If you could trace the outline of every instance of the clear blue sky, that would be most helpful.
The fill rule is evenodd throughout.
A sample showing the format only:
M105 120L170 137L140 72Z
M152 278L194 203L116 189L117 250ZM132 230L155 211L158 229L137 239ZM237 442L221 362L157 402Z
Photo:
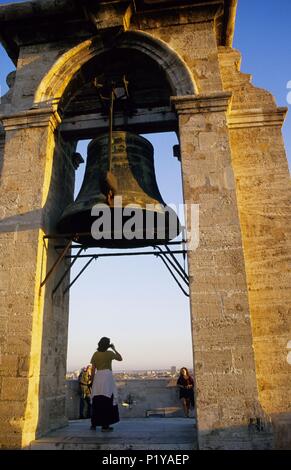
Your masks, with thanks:
M69 342L68 353L68 370L78 368L89 361L99 338L104 335L110 337L124 357L124 362L116 364L115 370L171 367L171 365L192 367L189 304L159 260L154 258L136 257L99 260L93 263L72 289L70 300ZM237 17L234 46L243 53L242 71L253 75L253 83L272 92L280 106L287 106L287 83L291 78L291 0L240 0ZM172 156L172 147L176 140L174 133L148 136L154 145L157 181L165 202L182 203L180 170L180 165ZM3 95L6 90L5 78L13 66L1 47L0 52L0 83ZM289 113L284 126L284 137L290 162L291 150L291 114ZM77 189L81 184L84 168L77 171ZM79 145L80 152L85 153L86 142ZM78 269L73 271L72 276L83 266L80 261Z

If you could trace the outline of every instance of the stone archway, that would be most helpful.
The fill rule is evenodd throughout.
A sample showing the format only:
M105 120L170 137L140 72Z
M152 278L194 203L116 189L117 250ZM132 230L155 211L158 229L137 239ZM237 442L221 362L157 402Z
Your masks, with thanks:
M16 165L17 158L21 159L25 147L25 157L30 170L35 169L29 185L33 192L38 193L38 198L31 199L26 180L18 183L21 194L19 209L13 216L2 221L2 232L9 226L11 240L7 242L7 249L15 257L31 230L29 260L23 251L23 264L26 268L27 281L24 294L27 301L16 314L20 316L26 315L29 320L27 331L23 335L24 347L19 349L19 355L24 354L26 359L21 362L20 377L13 377L12 382L16 384L18 391L21 382L21 398L15 396L15 400L10 400L8 408L13 416L14 402L21 400L18 413L19 418L6 422L5 441L7 446L25 447L33 440L49 431L66 423L64 377L66 357L68 311L68 297L64 298L59 294L52 298L52 289L65 270L66 262L59 265L42 288L40 286L57 257L53 243L43 237L53 231L60 212L72 197L74 176L70 156L74 148L74 142L64 142L58 131L62 116L58 111L59 102L76 75L89 60L109 50L98 37L86 41L62 54L42 79L35 92L33 103L30 109L22 111L16 115L10 114L3 120L6 136L4 155L14 155ZM126 32L120 38L118 45L121 49L134 50L148 57L163 69L170 85L171 93L177 96L192 95L196 89L189 69L179 56L164 43L143 32ZM7 345L7 350L14 351L14 346L10 341ZM38 165L30 167L30 159L38 161ZM18 238L16 244L13 234L18 231ZM11 298L14 290L11 285Z
M138 31L129 31L123 33L117 40L114 46L122 49L126 48L140 51L154 60L166 73L169 82L172 88L174 96L179 96L194 95L196 90L196 85L190 70L187 65L175 51L174 51L163 41L156 38L147 33ZM35 93L34 100L34 107L42 106L46 103L55 103L60 100L66 88L74 77L80 70L84 64L94 57L110 50L110 46L105 46L101 38L99 36L82 43L62 55L42 80Z

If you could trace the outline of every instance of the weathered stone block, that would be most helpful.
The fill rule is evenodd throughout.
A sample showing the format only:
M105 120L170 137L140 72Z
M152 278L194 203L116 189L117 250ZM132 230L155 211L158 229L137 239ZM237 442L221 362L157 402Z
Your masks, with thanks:
M18 360L18 356L16 355L0 354L0 375L3 376L14 376L17 374Z
M28 382L29 381L25 378L15 377L6 377L5 381L3 383L1 393L1 400L14 401L18 401L25 400L27 396Z

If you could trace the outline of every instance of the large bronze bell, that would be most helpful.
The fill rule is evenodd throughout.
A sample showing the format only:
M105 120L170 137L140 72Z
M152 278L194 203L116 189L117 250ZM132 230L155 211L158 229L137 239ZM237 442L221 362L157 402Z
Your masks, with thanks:
M103 134L91 141L88 147L88 153L86 169L83 183L76 200L65 209L58 224L59 233L74 235L73 239L82 245L114 248L127 248L152 245L157 243L164 244L178 235L181 229L177 215L172 209L166 206L160 194L157 184L154 171L153 148L150 142L141 136L132 133L121 131L114 131L112 135L111 160L109 164L108 155L108 134ZM97 223L99 229L97 239L94 227ZM98 208L101 208L97 216ZM94 205L93 214L91 212Z

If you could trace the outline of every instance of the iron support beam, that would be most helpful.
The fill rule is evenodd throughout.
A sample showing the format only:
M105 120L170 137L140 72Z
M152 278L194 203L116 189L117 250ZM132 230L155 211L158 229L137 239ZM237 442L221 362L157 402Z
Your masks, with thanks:
M130 128L131 131L137 133L148 133L157 132L157 127L160 132L177 131L177 118L175 113L174 113L169 106L150 109L137 109L133 116L124 118L124 114L116 111L114 118L115 126L121 130ZM94 138L101 132L108 131L108 118L101 113L75 115L72 117L68 117L64 119L60 127L60 131L64 139L68 139L72 137L79 139L90 139Z
M77 254L77 257L73 259L73 260L65 271L64 273L55 287L52 292L52 296L54 296L55 292L57 291L65 277L72 267L77 260L79 258L77 258L81 253L83 251L83 247L81 248L80 248Z
M169 242L168 241L167 246L181 245L182 244L185 248L185 240L180 240L182 241L177 241ZM57 249L55 250L62 249L66 246L64 245L55 245L55 247L53 248ZM79 244L75 245L73 245L72 244L71 249L79 249L81 245ZM98 248L98 247L83 246L84 250ZM152 245L152 247L161 246L159 245ZM183 248L185 251L186 253L186 250L187 249ZM163 244L162 246L164 246ZM104 247L103 249L105 249Z
M179 264L180 269L178 269L175 265L171 260L172 259L166 258L168 263L169 263L179 276L185 283L188 287L189 285L189 281L188 277L185 272L181 272L181 268ZM166 255L171 254L173 253L168 253L163 251L160 247L156 247L159 249L161 255Z
M70 248L71 244L72 244L72 240L69 240L69 241L51 268L48 272L44 280L41 282L40 287L44 287L43 286L56 268L60 263L66 255L66 254ZM48 237L43 237L46 238Z
M78 258L85 258L92 257L92 256L97 258L102 257L110 257L117 256L115 257L124 256L129 256L150 255L156 255L158 254L153 251L149 252L144 252L124 253L104 253L93 255L94 254L79 255L81 256L73 255L67 255L66 258L71 258L69 259ZM172 253L177 254L182 254L187 251L183 250L173 250ZM170 255L169 254L165 252L162 253L166 256Z
M182 286L170 268L167 263L165 259L164 260L164 256L159 253L156 253L156 256L160 258L165 265L176 282L186 297L189 297L189 295ZM167 261L169 260L166 257Z
M189 288L189 277L188 275L174 255L177 254L182 254L185 258L187 251L186 249L178 250L170 250L168 245L180 245L185 246L185 240L169 242L165 247L166 251L162 250L161 245L152 245L153 250L158 249L159 252L152 251L128 252L128 251L119 253L115 252L111 253L89 254L81 254L83 250L98 248L88 246L72 245L73 238L77 239L79 234L57 234L53 235L48 235L44 236L44 239L66 239L71 238L66 245L56 245L54 249L62 249L62 251L42 282L41 287L46 283L48 278L63 259L68 259L72 260L70 264L67 268L54 288L52 292L52 297L60 286L69 271L78 258L90 258L89 260L73 280L63 291L63 296L71 288L94 259L105 257L136 256L154 255L161 258L162 261L179 287L186 296L189 297L189 295L178 280L173 271L173 269ZM73 249L78 249L78 253L68 255L67 253L70 248Z
M82 274L87 268L94 259L97 259L97 256L92 256L91 258L82 269L70 284L64 289L63 294L64 295L72 286Z

